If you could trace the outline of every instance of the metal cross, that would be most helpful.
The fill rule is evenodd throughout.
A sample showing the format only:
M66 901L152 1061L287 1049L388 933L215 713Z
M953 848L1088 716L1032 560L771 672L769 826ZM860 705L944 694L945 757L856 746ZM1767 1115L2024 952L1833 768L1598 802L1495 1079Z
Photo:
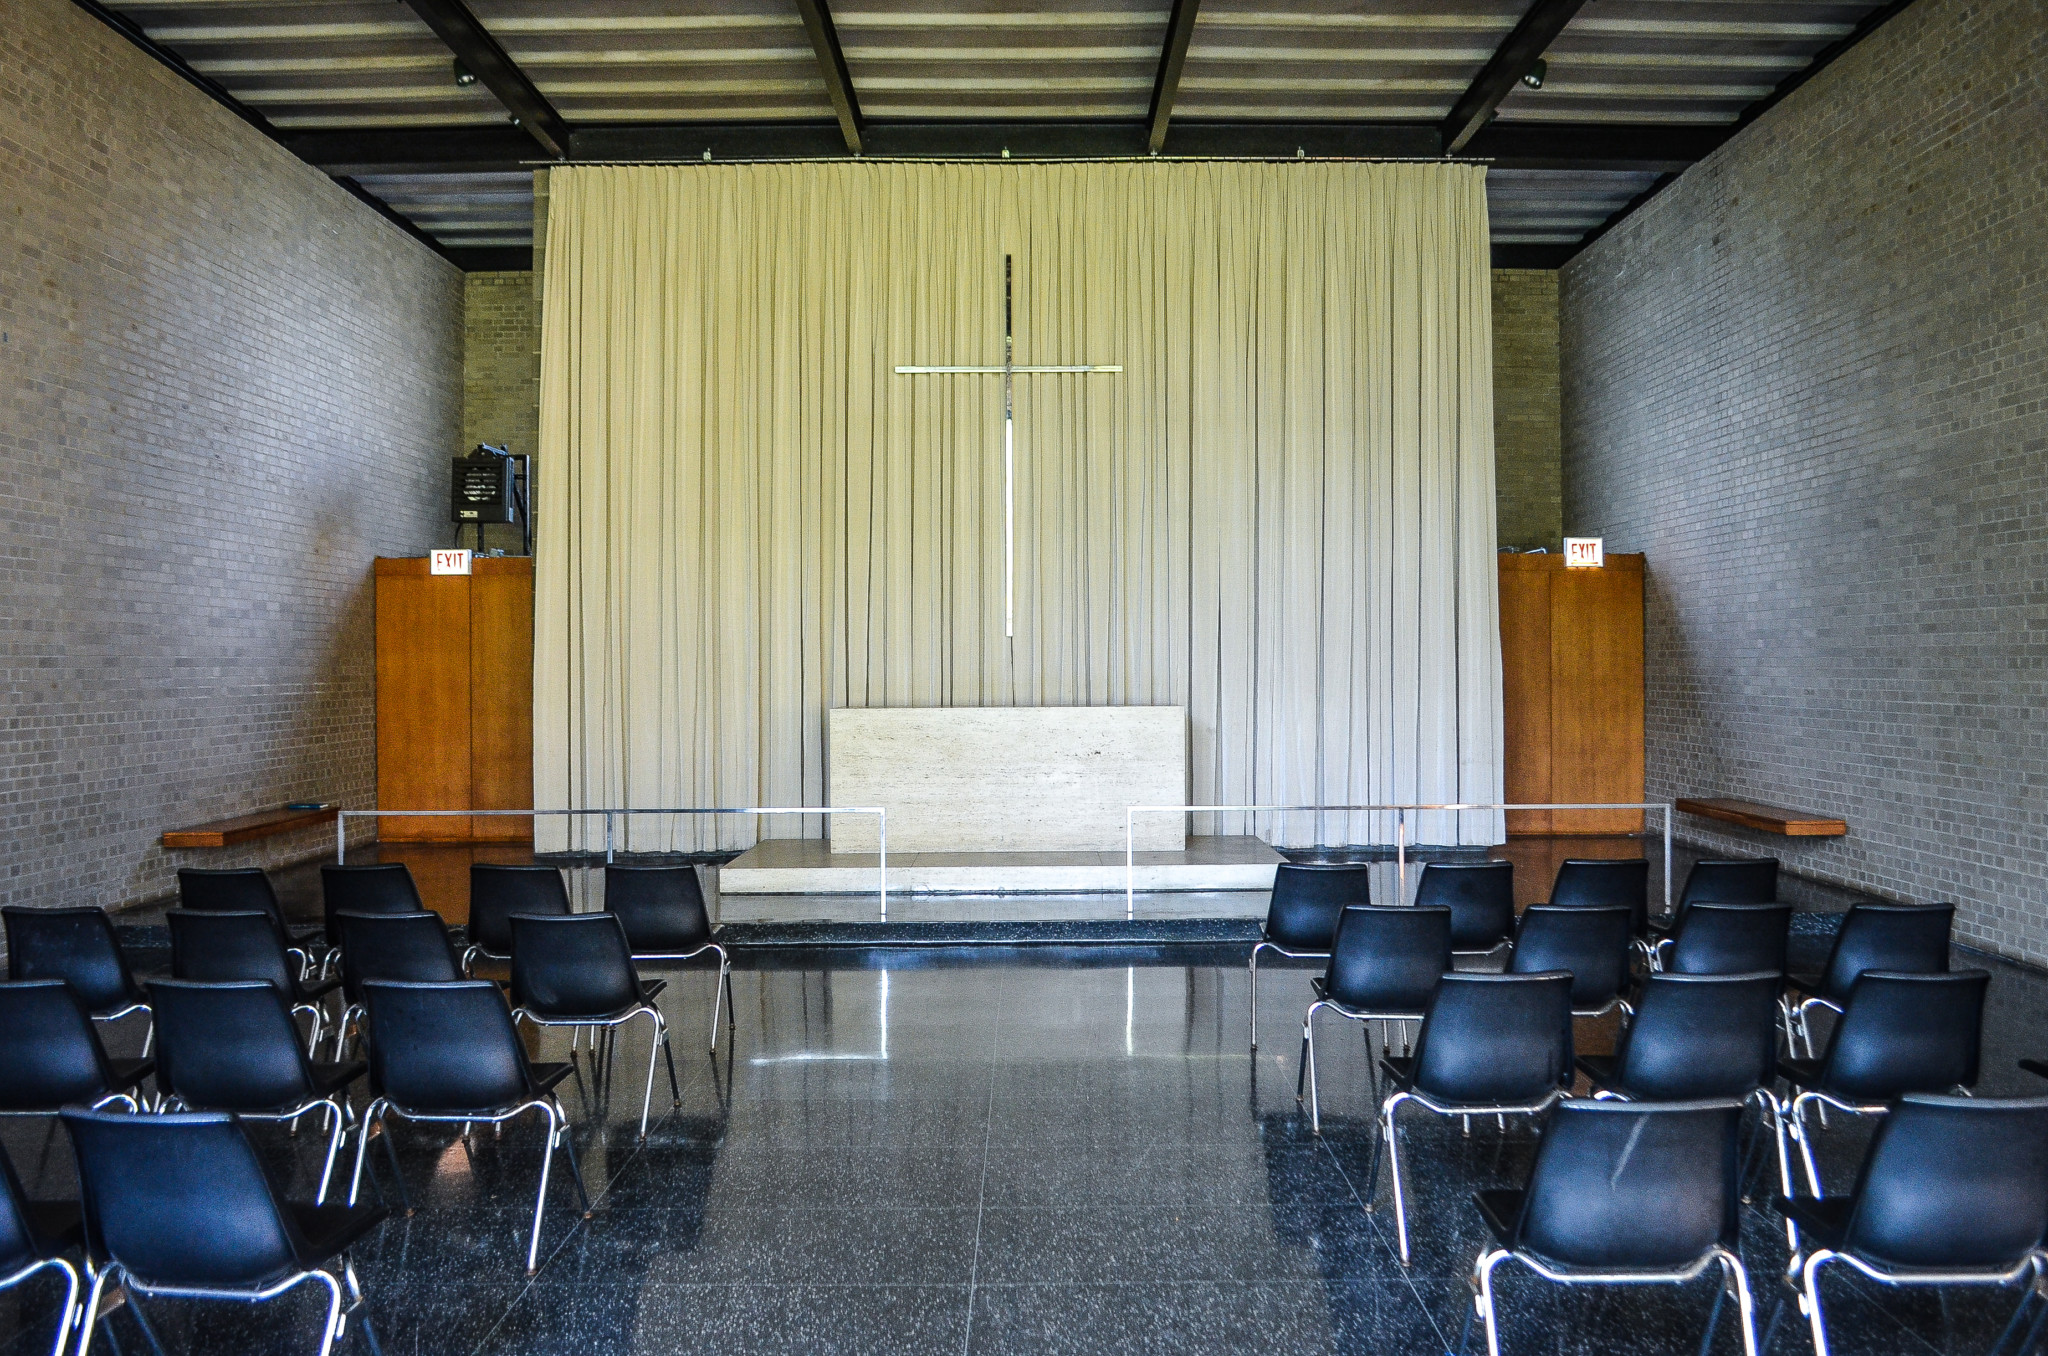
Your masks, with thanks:
M1013 359L1012 255L1004 255L1004 362L999 366L896 366L895 373L916 375L999 374L1003 377L1003 422L1002 445L1004 484L1004 593L1005 637L1014 636L1014 417L1013 378L1020 374L1061 374L1122 373L1121 365L1015 365Z

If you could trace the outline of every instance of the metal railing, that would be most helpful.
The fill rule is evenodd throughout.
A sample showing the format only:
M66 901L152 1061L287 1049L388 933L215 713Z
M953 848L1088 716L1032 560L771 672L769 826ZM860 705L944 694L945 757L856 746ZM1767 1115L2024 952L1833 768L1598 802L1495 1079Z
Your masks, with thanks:
M1296 813L1317 812L1340 813L1393 813L1396 818L1397 889L1405 902L1408 812L1579 810L1657 810L1662 812L1664 914L1669 915L1672 907L1672 873L1673 805L1668 802L1633 803L1477 803L1353 805L1236 805L1126 806L1126 918L1133 919L1135 896L1135 816L1148 813Z
M539 810L342 810L336 815L337 864L346 864L346 825L349 818L431 817L469 817L504 816L537 818L547 816L602 816L604 821L604 860L608 864L614 861L617 849L615 825L617 818L639 815L702 816L731 815L801 815L872 814L878 817L877 893L880 920L888 921L887 840L886 807L873 806L838 806L830 807L748 807L600 808Z

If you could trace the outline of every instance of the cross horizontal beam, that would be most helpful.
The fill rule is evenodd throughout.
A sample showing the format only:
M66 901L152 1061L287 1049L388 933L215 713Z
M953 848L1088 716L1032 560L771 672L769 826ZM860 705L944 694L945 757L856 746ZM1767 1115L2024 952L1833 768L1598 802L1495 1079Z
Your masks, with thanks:
M997 365L993 366L898 366L893 370L898 374L976 374L1121 373L1124 369L1119 365Z

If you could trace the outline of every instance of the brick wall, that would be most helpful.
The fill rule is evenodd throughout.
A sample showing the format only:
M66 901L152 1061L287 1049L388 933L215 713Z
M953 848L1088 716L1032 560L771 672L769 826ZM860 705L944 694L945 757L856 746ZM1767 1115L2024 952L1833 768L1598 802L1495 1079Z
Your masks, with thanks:
M1495 269L1492 274L1493 348L1498 540L1504 547L1561 549L1562 513L1558 279L1556 271Z
M456 270L64 0L11 0L0 43L0 582L0 903L115 905L165 894L177 864L239 865L305 855L330 840L314 831L242 851L165 854L154 845L161 829L306 797L372 804L374 777L371 558L423 551L445 527L446 459L460 434L462 278Z
M1712 847L1775 852L1801 872L1897 898L1958 900L1960 932L1971 942L2028 960L2048 954L2048 395L2048 96L2048 5L2042 0L1919 0L1581 256L1563 272L1566 525L1649 557L1649 792L1727 792L1845 816L1848 839L1792 841L1685 825Z
M463 449L485 442L529 457L537 452L539 361L540 342L533 272L475 272L466 275L463 362ZM495 526L487 529L486 546L511 551L520 549L517 527Z

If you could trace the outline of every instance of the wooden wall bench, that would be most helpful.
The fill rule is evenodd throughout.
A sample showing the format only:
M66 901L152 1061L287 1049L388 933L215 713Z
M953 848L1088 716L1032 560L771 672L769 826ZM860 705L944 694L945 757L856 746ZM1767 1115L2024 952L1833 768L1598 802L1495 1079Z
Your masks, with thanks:
M218 849L273 836L313 825L334 822L339 814L336 807L322 809L271 809L165 832L161 836L162 847L169 849Z
M1796 837L1826 837L1847 835L1848 829L1844 820L1733 798L1681 798L1675 801L1675 808L1680 812L1736 824L1763 832Z

